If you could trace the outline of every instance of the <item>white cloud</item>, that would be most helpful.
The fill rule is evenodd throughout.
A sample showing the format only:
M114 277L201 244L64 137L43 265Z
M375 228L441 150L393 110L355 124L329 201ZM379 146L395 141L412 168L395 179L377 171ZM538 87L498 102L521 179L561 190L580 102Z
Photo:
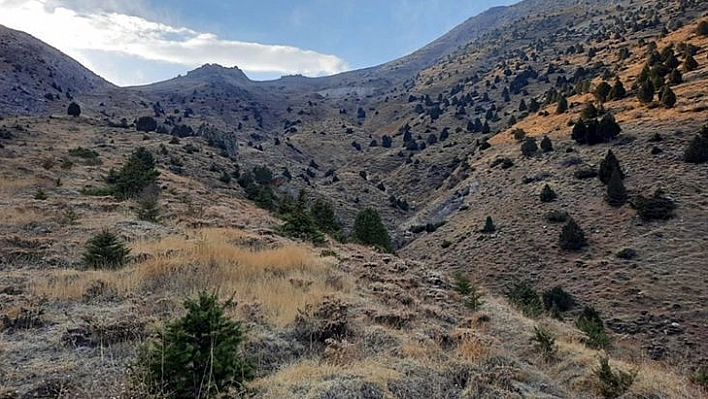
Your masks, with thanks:
M132 72L121 74L120 69L130 68L129 64L109 70L93 69L92 53L99 52L116 54L117 58L136 57L155 62L174 64L192 68L208 63L216 63L226 66L237 66L247 72L279 74L302 74L310 76L328 75L348 70L348 64L334 55L323 54L290 46L268 45L221 39L216 35L161 23L113 11L77 11L62 5L55 0L0 0L0 24L29 33L66 53L97 73L119 84L142 84L147 82L131 80L141 74Z

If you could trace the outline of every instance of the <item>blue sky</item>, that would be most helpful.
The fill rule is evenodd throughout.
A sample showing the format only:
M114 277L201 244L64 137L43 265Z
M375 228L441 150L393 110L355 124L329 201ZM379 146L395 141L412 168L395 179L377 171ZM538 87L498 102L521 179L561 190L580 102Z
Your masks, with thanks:
M0 24L27 32L62 50L102 76L119 85L143 84L170 78L208 62L241 67L253 80L271 79L286 74L302 73L308 76L321 76L376 65L410 53L440 36L468 18L494 6L514 4L515 0L268 0L201 1L185 0L0 0Z

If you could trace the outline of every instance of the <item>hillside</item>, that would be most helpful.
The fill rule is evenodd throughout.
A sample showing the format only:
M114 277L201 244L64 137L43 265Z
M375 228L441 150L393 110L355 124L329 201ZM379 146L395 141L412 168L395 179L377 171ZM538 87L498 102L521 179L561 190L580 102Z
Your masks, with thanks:
M107 83L66 56L23 33L0 27L0 159L0 397L143 397L148 393L130 371L143 347L163 325L184 314L181 301L207 288L236 301L226 312L248 328L242 352L256 365L255 379L246 386L256 397L611 397L598 374L598 359L607 354L612 368L635 376L622 397L705 397L705 374L708 369L708 277L708 205L706 164L684 162L685 150L708 121L708 37L698 33L698 23L708 20L708 4L701 1L526 1L476 15L421 50L380 66L323 78L291 76L268 82L253 82L238 68L208 64L169 81L123 89ZM396 255L336 240L351 234L357 214L367 206L378 210L393 239ZM103 230L114 232L132 250L126 266L113 270L87 268L86 241ZM306 208L329 203L343 228L321 242L302 231L291 232L282 226L296 219L302 189ZM140 146L151 152L158 172L157 185L126 199L119 196L120 171ZM608 188L596 176L609 149L619 162L625 194L620 203L608 204ZM580 128L601 119L616 121L622 131L598 144L578 143ZM667 219L645 220L637 208L658 189L675 210ZM569 216L583 229L587 245L575 250L563 249L558 237ZM595 309L607 340L601 342L578 321ZM555 336L556 352L543 354L535 327ZM145 222L145 203L155 197L160 218ZM599 94L598 86L616 87L619 80L625 95ZM520 149L549 137L553 150ZM65 115L71 100L82 106L78 118ZM547 184L558 196L544 203L539 196ZM661 89L640 101L648 82ZM482 232L486 217L493 219L494 231ZM668 90L675 95L675 104L664 97ZM469 299L482 292L481 304Z

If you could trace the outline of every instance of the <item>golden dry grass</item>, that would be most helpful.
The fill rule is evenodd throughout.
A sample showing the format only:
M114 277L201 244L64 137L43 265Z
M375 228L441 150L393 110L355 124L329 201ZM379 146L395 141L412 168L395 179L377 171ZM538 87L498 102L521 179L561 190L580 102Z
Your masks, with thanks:
M246 236L242 231L224 229L204 229L185 236L171 236L158 240L136 242L132 246L133 254L144 255L146 260L136 262L121 270L113 271L55 271L44 277L34 277L31 285L34 294L57 300L74 300L82 298L87 290L101 281L110 290L121 296L131 293L137 293L184 297L202 290L216 290L224 296L235 294L236 301L260 303L271 322L278 326L284 326L293 320L299 309L310 303L315 303L326 295L340 289L347 292L351 286L349 280L338 279L336 284L331 284L334 274L329 264L317 257L305 246L289 245L259 250L242 246L238 242Z
M324 385L329 380L345 378L360 378L365 381L381 386L386 386L389 381L397 379L401 377L400 373L373 359L366 359L362 361L354 362L344 365L332 365L311 360L304 360L288 367L283 368L274 374L253 382L251 386L259 390L263 398L284 398L297 397L292 391L293 387L303 384L310 386Z

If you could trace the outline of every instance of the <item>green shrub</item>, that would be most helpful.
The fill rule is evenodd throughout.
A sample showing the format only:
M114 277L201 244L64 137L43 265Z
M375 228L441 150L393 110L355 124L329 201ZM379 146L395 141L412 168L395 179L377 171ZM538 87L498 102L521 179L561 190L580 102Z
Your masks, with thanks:
M107 230L103 230L102 232L95 235L86 242L85 249L83 256L83 260L86 265L93 268L105 268L114 269L123 266L127 261L130 251L117 236L117 235Z
M546 360L550 360L554 358L557 352L557 346L555 342L555 336L551 332L544 328L538 326L534 326L534 335L531 340L534 344L535 348Z
M390 236L383 223L377 210L369 207L359 212L356 216L352 232L352 239L357 242L366 245L371 245L376 247L385 252L393 252L393 247Z
M577 223L571 217L563 227L559 236L559 244L562 249L567 250L578 250L586 246L587 242L583 231Z
M665 196L662 190L657 189L651 197L645 197L640 195L632 201L632 206L636 209L637 213L643 220L668 219L674 216L674 210L676 209L676 205L673 200Z
M522 311L522 313L528 317L535 317L543 313L543 305L537 292L531 283L526 280L519 280L514 282L510 288L508 289L507 296L512 304Z
M456 291L463 295L467 295L471 293L473 289L473 286L470 280L467 276L459 272L454 274L454 287Z
M231 300L220 304L216 295L202 292L196 300L187 299L184 303L187 313L182 317L167 324L164 329L158 332L157 337L147 344L136 366L135 375L146 383L151 393L172 398L209 397L220 395L237 396L244 387L244 382L253 378L253 366L240 352L240 347L246 336L241 324L228 318L224 310L234 304Z
M545 184L540 194L540 200L545 203L554 201L557 197L557 195L553 189L547 184Z
M585 306L581 314L576 322L576 327L586 334L586 345L592 348L603 348L609 345L610 340L608 335L606 333L603 322L598 312L592 306Z
M149 186L155 184L159 173L155 168L155 160L151 152L144 147L140 147L133 152L126 163L118 173L114 186L113 194L120 200L132 198L136 196Z
M708 387L708 366L699 367L691 376L690 380L692 383L706 387Z
M517 142L521 142L526 136L526 132L522 129L518 128L514 130L512 134L514 138Z
M607 356L603 356L599 358L599 366L593 371L599 382L600 392L601 395L606 398L617 398L625 394L633 383L637 375L637 371L635 370L627 372L620 370L613 371L609 364L609 360Z

